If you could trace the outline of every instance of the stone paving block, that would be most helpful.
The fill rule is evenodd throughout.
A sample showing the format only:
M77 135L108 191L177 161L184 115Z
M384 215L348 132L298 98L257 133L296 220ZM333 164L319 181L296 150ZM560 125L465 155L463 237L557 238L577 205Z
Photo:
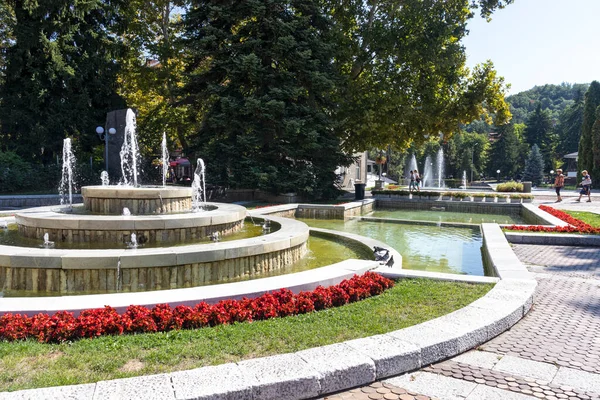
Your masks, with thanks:
M258 383L253 388L253 399L267 400L290 399L290 400L308 398L317 396L320 392L319 373L301 358L295 354L284 354L273 356L242 361L238 363L244 375L254 377Z
M538 379L550 382L556 374L558 370L557 366L547 363L534 361L508 355L503 357L492 369L516 375Z
M495 353L477 350L472 350L453 358L452 361L477 366L483 368L492 369L498 362L502 356Z
M473 307L488 311L495 320L488 328L488 339L495 337L507 330L519 321L523 316L523 302L519 301L513 301L509 302L485 296L485 297L479 299L470 304L469 307Z
M446 400L463 400L475 389L476 383L461 380L425 372L415 372L384 380L384 383L388 383L411 391Z
M209 399L214 400L252 400L252 386L258 384L254 376L247 376L243 374L240 368L237 364L230 363L216 366L209 366L192 370L177 372L169 374L175 393L175 398L178 400L188 399L201 400Z
M368 357L349 346L341 343L319 347L301 351L294 353L304 360L320 374L320 393L325 394L334 392L348 388L370 383L375 380L375 363Z
M495 316L490 314L489 310L468 306L441 317L436 320L443 324L448 324L443 326L447 329L457 332L461 336L458 349L459 353L469 350L485 342L492 337L488 332L490 328L496 321Z
M531 400L536 398L534 397L519 393L513 392L508 390L504 390L484 385L477 385L475 389L466 397L466 400Z
M423 366L439 361L458 354L459 342L460 335L450 330L444 329L443 325L438 324L428 321L428 322L388 333L386 334L400 340L410 343L421 349L421 362Z
M97 384L85 384L83 385L77 385L53 387L37 389L33 389L10 392L0 392L0 400L83 400L92 399Z
M142 399L147 400L175 400L174 391L168 374L161 374L159 375L141 376L132 378L120 379L105 381L101 381L96 384L96 388L92 400L138 400Z
M376 368L376 378L380 379L410 371L421 367L421 360L420 349L413 344L400 340L388 335L377 335L369 337L347 341L344 343L363 354L369 357L374 361Z
M552 382L554 384L562 386L568 386L572 388L591 392L600 393L600 375L598 374L588 372L565 367L560 367Z

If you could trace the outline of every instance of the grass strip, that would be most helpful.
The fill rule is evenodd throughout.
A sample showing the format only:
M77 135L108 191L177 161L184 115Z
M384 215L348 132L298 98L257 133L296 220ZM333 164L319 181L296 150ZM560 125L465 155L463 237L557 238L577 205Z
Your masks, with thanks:
M580 220L590 225L595 228L600 228L600 215L595 213L582 211L561 210L575 218Z
M185 330L162 333L101 337L60 344L41 344L34 340L14 342L0 342L0 391L10 391L31 388L89 383L98 381L182 370L290 352L383 333L414 325L443 315L465 306L488 292L494 286L417 279L413 280L406 279L398 282L395 287L378 296L344 306L297 316L193 330Z

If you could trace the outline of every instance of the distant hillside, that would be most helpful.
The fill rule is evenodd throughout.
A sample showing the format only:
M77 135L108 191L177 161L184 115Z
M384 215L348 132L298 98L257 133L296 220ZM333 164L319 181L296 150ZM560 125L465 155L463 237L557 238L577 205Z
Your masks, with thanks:
M561 111L573 103L578 91L582 97L587 90L589 84L575 84L563 83L560 85L555 85L549 84L541 86L536 86L532 89L515 94L507 97L506 101L510 103L514 123L525 123L529 113L533 111L540 101L542 109L548 109L553 120L557 121Z

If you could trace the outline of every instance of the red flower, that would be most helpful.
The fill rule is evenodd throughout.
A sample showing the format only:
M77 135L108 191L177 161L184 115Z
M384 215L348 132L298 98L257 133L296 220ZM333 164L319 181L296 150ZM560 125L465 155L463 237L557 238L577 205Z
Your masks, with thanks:
M393 286L394 282L374 273L368 272L361 276L355 276L336 285L326 288L320 286L311 292L302 292L296 295L287 288L271 293L267 293L254 299L232 300L224 300L212 306L204 302L199 303L193 308L181 305L173 309L167 304L158 304L150 310L142 306L129 306L123 315L119 315L114 308L106 306L102 309L85 310L76 319L71 312L60 311L51 316L44 314L39 314L31 318L26 315L14 314L6 314L0 317L0 340L20 340L29 337L34 337L41 342L61 342L83 337L92 338L100 335L145 332L167 331L173 329L192 329L238 322L242 322L305 313L345 304L350 301L357 301L380 293Z
M564 212L544 205L540 205L539 208L544 211L556 217L569 224L568 226L555 226L553 227L537 225L529 225L525 226L521 225L512 225L503 229L507 230L542 232L576 233L599 234L600 232L600 228L595 228L588 224L580 220L575 218Z

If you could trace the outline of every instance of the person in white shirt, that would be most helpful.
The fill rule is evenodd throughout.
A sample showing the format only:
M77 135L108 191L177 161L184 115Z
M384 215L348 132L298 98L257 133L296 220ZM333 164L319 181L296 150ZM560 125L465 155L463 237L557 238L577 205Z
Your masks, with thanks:
M581 181L582 188L580 192L580 195L576 202L580 202L582 196L586 195L589 197L588 198L587 202L591 202L591 186L592 182L591 177L587 171L588 170L584 170L583 172L582 170L582 183Z

